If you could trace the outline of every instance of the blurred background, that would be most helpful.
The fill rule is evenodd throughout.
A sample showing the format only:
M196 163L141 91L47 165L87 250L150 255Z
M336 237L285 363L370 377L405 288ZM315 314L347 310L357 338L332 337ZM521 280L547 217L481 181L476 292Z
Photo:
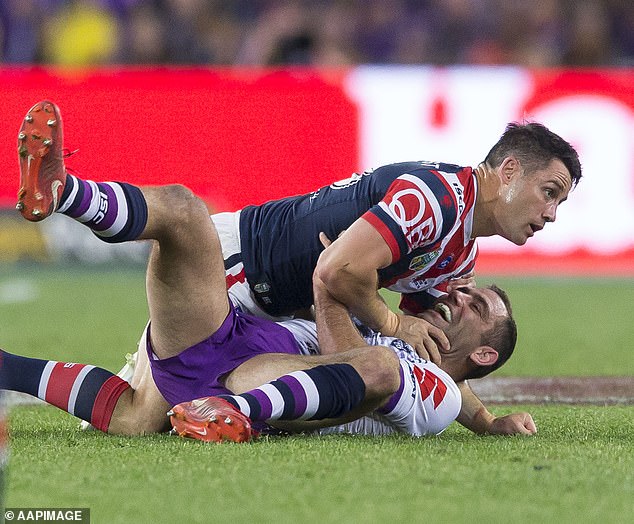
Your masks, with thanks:
M575 66L631 66L634 59L634 3L630 0L219 0L1 0L0 5L1 61L7 64L47 64L81 66L117 64L187 64L227 66L296 64L333 67L359 64L520 65L531 67Z

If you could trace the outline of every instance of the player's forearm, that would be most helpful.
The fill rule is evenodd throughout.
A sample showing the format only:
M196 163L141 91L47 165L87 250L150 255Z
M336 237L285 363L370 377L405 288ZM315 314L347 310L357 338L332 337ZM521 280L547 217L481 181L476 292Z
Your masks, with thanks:
M394 333L398 327L398 316L390 310L377 291L378 285L378 276L375 270L352 270L348 266L343 268L335 269L328 268L318 273L327 289L334 298L345 305L352 314L367 326L375 330L381 330L390 335Z
M462 398L462 405L460 413L456 420L461 424L472 431L479 434L484 434L489 432L491 425L495 419L495 415L491 414L481 401L471 389L466 381L458 383Z
M346 306L333 297L320 279L314 277L315 313L320 351L322 355L335 353L362 346L365 342L351 320Z

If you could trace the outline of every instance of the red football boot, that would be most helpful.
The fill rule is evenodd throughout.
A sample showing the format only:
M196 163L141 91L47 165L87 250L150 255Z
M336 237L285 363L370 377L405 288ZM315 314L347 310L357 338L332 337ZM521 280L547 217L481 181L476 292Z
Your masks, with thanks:
M181 403L175 406L167 413L173 426L172 432L180 436L208 442L215 442L232 441L238 443L249 442L255 434L251 427L250 419L225 400L217 397L205 397L188 402Z
M27 220L34 221L42 220L54 212L58 205L66 180L66 172L63 159L63 135L61 114L58 107L50 101L43 101L34 105L26 114L18 135L18 150L20 170L20 188L18 194L18 202L16 207Z

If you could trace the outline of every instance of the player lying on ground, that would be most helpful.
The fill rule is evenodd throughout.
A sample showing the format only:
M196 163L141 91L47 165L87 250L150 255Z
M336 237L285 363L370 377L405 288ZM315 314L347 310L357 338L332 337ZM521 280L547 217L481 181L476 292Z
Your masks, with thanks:
M221 214L213 217L222 242L231 300L243 310L265 317L262 306L272 315L291 313L312 303L311 277L322 247L317 235L323 230L331 239L349 227L367 235L367 227L376 228L374 238L367 238L361 250L355 243L354 253L363 252L348 269L354 267L375 280L346 297L337 296L371 326L378 327L411 343L421 355L438 363L441 357L435 339L443 350L449 349L444 333L422 318L398 315L398 330L391 329L384 320L375 321L358 307L374 303L374 311L392 317L376 293L376 283L407 293L417 301L408 301L407 308L414 313L420 312L418 299L429 284L435 296L441 294L447 279L468 275L473 267L476 250L472 236L500 233L523 243L532 233L531 223L537 224L537 229L554 217L555 209L581 175L576 154L567 143L541 126L533 125L510 128L487 156L487 161L476 169L418 163L395 164L323 189L312 194L249 207L237 214ZM42 135L37 145L44 156L33 155L32 167L41 160L43 171L54 172L50 182L56 184L50 196L36 202L23 179L17 205L26 219L39 220L56 210L83 221L91 206L99 208L117 206L116 185L87 183L67 174L60 165L62 146L61 114L51 103L39 104L28 115L34 121L24 123L19 142L24 170L27 163L30 131L36 127ZM521 416L516 426L511 418L498 419L488 412L465 384L461 384L463 407L459 421L476 432L511 433L522 430ZM333 293L333 275L341 275L340 271L330 271L342 258L336 254L347 247L359 232L354 235L343 235L320 258L319 272ZM95 227L106 240L117 241L112 235L114 218L104 219L98 209ZM394 253L394 262L378 269L364 267L387 250ZM429 226L423 236L411 215L426 210L422 221ZM355 305L355 296L367 295L368 289L372 296ZM145 211L131 208L130 215ZM414 199L399 200L405 193ZM255 301L251 289L258 291ZM341 290L348 287L341 281Z
M236 311L227 298L220 242L203 203L182 186L138 188L127 184L110 184L115 205L104 209L96 205L81 218L88 227L119 241L154 239L145 282L151 321L145 331L145 350L150 365L135 388L104 369L32 359L4 353L3 360L8 377L8 389L31 393L88 421L100 430L122 434L138 434L165 430L168 407L212 394L218 398L175 407L174 423L183 434L205 433L202 438L243 440L249 437L249 423L240 413L262 422L297 421L291 429L306 429L302 420L322 420L321 424L345 423L376 409L392 427L416 434L441 431L459 412L460 400L454 381L481 375L505 361L514 347L515 331L510 311L501 294L494 289L454 291L434 309L424 313L426 319L442 327L453 344L443 360L444 371L422 360L409 348L396 340L388 347L367 345L354 328L344 307L330 298L322 283L316 282L319 297L317 311L325 356L300 355L314 342L314 333L306 334L305 321L297 320L283 326ZM22 175L25 189L21 198L24 209L37 210L38 194L50 201L54 178L63 165L60 157L57 169L35 161L42 145L36 139L24 141L28 149ZM197 413L211 404L215 411L197 425ZM534 431L530 417L526 419L526 432Z

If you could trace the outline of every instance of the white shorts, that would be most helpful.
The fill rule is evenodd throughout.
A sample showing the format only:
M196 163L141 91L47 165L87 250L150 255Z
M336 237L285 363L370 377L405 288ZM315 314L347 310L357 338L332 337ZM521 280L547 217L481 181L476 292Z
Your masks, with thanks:
M227 288L230 299L236 308L259 317L276 321L289 319L292 317L274 317L265 312L256 301L246 278L242 261L239 223L241 211L235 212L226 212L215 214L210 216L216 228L221 242L223 258L225 262L225 269Z

